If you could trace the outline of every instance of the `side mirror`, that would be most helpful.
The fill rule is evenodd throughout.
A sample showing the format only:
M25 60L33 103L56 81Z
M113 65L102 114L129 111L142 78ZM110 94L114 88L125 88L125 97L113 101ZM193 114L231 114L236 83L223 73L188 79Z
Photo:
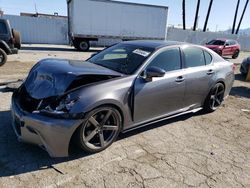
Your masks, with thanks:
M165 74L166 73L165 70L161 69L162 68L152 66L152 67L147 68L145 72L145 80L149 82L153 80L151 79L154 77L163 77Z
M225 46L229 46L228 42L227 44L226 42Z

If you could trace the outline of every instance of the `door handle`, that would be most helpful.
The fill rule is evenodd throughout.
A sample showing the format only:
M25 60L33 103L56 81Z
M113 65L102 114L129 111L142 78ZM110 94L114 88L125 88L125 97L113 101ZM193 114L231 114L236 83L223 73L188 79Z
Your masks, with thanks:
M185 80L183 76L178 76L180 77L177 77L175 81L179 83L184 81Z
M214 72L211 68L207 73L207 75L211 75L215 73Z

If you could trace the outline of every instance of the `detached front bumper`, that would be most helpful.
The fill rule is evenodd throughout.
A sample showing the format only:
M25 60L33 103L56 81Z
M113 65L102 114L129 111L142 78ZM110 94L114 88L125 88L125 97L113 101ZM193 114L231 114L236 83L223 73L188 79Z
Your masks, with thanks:
M30 143L38 145L47 151L51 157L66 157L69 155L68 151L71 138L77 127L81 124L81 120L61 119L57 119L27 112L23 111L18 104L13 94L11 107L12 117L12 125L15 132L19 141L24 142Z

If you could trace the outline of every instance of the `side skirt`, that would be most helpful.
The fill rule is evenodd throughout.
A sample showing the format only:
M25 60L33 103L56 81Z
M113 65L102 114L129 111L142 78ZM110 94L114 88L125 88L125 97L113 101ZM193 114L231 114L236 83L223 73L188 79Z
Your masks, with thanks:
M162 121L176 117L190 113L195 113L203 109L201 108L197 108L192 110L187 111L177 114L170 116L165 117L151 121L149 121L149 122L137 125L134 126L134 127L127 129L121 132L124 133L140 128L144 127L148 125Z

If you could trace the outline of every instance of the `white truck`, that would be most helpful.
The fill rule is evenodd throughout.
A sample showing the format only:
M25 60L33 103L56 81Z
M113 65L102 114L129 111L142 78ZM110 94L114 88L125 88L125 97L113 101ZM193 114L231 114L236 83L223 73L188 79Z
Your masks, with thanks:
M68 18L69 38L76 49L83 51L88 51L90 46L90 41L97 41L102 38L107 39L134 40L162 40L166 39L167 31L168 7L162 6L141 4L106 0L67 0L68 10Z

